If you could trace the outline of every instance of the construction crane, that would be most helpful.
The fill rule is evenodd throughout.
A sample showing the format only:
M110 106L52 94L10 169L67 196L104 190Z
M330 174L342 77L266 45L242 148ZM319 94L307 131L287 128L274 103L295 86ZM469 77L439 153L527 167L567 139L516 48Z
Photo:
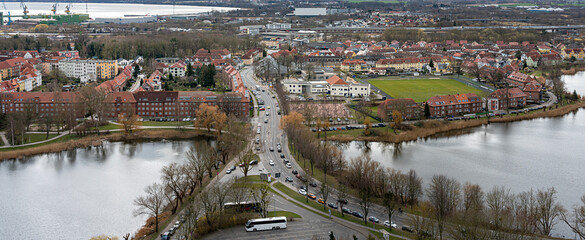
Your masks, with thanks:
M67 15L71 14L70 7L71 9L72 3L70 2L66 5L66 9L65 12Z
M23 18L28 18L28 12L29 14L28 8L24 3L24 2L25 1L21 0L20 5L22 9L23 7L23 16L24 14Z
M10 14L10 11L8 11L4 0L2 0L2 2L4 10L8 15L8 20L6 25L10 25L12 22ZM0 25L3 25L3 23L4 22L0 23ZM3 19L1 20L3 21Z
M55 15L57 10L58 5L58 1L56 1L52 6L51 11L53 15Z

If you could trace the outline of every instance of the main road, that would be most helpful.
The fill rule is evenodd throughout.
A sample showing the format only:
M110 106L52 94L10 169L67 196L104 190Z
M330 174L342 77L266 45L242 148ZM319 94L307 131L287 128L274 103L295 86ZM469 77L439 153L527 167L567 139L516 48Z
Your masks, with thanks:
M276 173L280 173L280 177L276 180L283 182L291 188L297 191L302 184L292 173L292 169L301 172L305 172L301 166L294 160L294 156L289 151L287 139L283 131L279 127L279 122L282 116L278 114L278 103L276 95L269 86L265 85L258 81L256 81L251 67L247 67L242 69L241 73L244 83L248 89L256 89L256 85L260 85L260 90L256 92L257 101L264 100L265 111L260 111L259 118L251 120L255 130L256 131L260 125L260 133L255 135L254 139L259 138L261 143L256 145L255 149L260 148L258 154L261 160L258 166L260 172L269 173L274 177ZM383 207L378 205L373 205L370 209L368 215L377 217L381 223L389 218ZM393 222L400 226L409 224L410 218L407 214L401 214L396 212L393 216ZM348 204L344 206L354 211L362 212L357 198L348 197ZM335 189L332 194L328 196L329 202L335 202L337 199L336 193ZM319 185L317 188L309 187L309 191L319 197ZM287 168L283 160L284 159L290 160L291 168ZM277 152L277 145L279 142L282 147L282 152ZM285 182L287 176L293 179L293 183ZM275 165L269 165L271 159ZM271 146L275 151L270 151ZM319 183L315 179L314 183ZM280 157L282 153L284 158ZM341 209L336 210L341 212Z

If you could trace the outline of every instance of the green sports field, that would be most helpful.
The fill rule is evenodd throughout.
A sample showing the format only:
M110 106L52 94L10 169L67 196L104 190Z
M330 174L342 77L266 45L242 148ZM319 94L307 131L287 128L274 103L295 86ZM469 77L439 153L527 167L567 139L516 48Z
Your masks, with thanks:
M411 98L418 102L422 102L427 101L430 97L438 95L458 94L469 93L475 93L479 95L483 93L481 90L471 87L452 79L424 79L402 80L373 79L368 81L369 83L388 94L394 98Z

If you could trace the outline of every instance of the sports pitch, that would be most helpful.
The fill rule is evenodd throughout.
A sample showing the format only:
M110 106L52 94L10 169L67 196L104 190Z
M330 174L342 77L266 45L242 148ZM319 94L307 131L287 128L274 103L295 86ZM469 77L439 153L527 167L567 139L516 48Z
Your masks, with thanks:
M453 79L423 79L401 80L375 79L367 81L371 84L394 98L411 98L418 102L422 102L427 101L430 97L440 95L475 93L479 95L483 93L483 91L466 85Z

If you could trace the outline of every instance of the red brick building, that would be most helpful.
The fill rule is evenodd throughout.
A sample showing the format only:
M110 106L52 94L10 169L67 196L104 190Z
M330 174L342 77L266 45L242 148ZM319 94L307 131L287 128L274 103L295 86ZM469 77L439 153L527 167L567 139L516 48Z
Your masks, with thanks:
M0 94L0 113L6 114L20 112L32 112L35 116L42 117L56 117L59 115L67 115L71 114L77 118L84 117L85 113L79 94L76 92L11 92Z
M428 106L429 104L430 116L433 117L456 116L466 114L470 114L474 113L481 112L483 108L482 105L482 99L473 93L468 93L466 94L461 94L441 96L435 96L430 98L427 102Z
M526 106L526 102L527 96L521 89L517 88L510 88L508 89L499 89L491 93L488 97L488 110L493 111L501 110L505 110L511 108L521 108Z
M390 99L386 100L379 105L378 106L378 116L382 119L392 119L392 115L394 110L400 111L403 119L411 120L412 119L420 119L421 107L411 98L407 98L405 99Z
M522 90L527 96L526 101L532 103L539 103L542 97L542 90L543 88L541 84L535 81L529 82L531 83L526 84Z

